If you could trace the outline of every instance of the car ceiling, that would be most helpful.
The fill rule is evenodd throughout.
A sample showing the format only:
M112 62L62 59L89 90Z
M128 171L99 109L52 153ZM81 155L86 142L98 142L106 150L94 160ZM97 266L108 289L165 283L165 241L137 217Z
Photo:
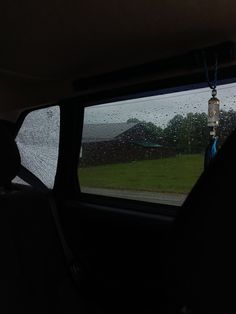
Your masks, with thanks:
M64 97L68 97L74 95L73 80L89 77L148 62L182 54L194 49L219 43L227 40L236 41L236 23L235 14L236 4L234 0L207 0L187 0L183 1L169 0L162 1L154 0L76 0L65 0L15 1L2 2L0 6L0 37L1 41L0 58L0 111L4 117L13 117L25 108L56 101Z

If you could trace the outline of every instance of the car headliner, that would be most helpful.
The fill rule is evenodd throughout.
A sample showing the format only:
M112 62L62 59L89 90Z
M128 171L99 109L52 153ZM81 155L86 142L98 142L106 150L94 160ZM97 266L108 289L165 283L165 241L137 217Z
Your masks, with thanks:
M127 67L182 54L194 49L216 44L227 40L236 41L236 22L235 15L236 4L234 0L191 0L185 1L167 0L163 1L151 0L76 0L66 0L18 1L14 0L10 2L5 1L1 3L0 10L1 39L0 60L0 112L2 117L13 119L25 108L56 101L62 98L74 96L73 81L77 79L86 78Z

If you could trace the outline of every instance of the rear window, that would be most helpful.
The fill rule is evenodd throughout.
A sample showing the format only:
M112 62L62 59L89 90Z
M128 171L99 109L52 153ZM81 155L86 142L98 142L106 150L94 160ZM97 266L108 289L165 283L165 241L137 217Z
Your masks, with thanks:
M32 111L26 116L18 133L16 138L16 142L20 152L22 165L30 171L36 176L49 188L53 188L57 167L59 142L60 122L60 110L59 106L55 106ZM16 178L13 182L18 183L24 183L20 178Z
M180 206L184 201L204 169L205 152L210 140L210 131L207 124L208 118L208 101L211 97L211 93L208 88L204 88L168 94L103 104L85 108L82 142L78 174L81 190L84 193L153 202ZM218 130L219 135L218 148L224 141L236 126L236 84L218 86L218 97L220 101L220 124Z

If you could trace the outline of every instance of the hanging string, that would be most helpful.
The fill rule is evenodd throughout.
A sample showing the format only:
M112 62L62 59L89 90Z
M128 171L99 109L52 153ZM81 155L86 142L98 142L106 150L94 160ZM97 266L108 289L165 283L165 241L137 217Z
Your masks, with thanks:
M202 52L203 58L203 60L205 72L206 80L208 84L208 85L212 91L216 91L217 83L218 64L218 59L216 53L215 55L215 59L214 72L214 76L213 81L211 81L209 75L209 71L207 63L207 59L204 51Z

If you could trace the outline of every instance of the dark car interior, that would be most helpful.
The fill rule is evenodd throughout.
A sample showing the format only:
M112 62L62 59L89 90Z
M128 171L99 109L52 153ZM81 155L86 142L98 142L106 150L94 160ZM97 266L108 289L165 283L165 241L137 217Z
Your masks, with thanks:
M235 124L224 142L199 174L181 203L177 203L182 192L174 175L175 189L171 186L168 191L147 189L127 192L118 181L121 164L109 166L102 160L101 165L85 166L86 147L96 147L94 155L101 144L114 150L115 137L110 129L103 140L106 121L98 115L100 108L105 108L104 113L131 105L138 99L141 112L146 105L146 99L164 96L188 95L192 90L202 93L202 89L215 99L214 92L219 85L219 98L223 101L223 91L228 86L233 88L236 80L236 63L235 2L231 0L221 1L192 0L179 2L173 1L137 1L50 0L38 2L21 1L1 4L0 97L0 141L2 145L0 157L0 205L1 223L0 313L47 313L54 314L91 313L177 313L190 314L235 312L235 256L234 252L235 226L234 212L235 196ZM142 165L146 159L154 160L159 148L164 157L182 158L178 150L175 157L171 149L165 150L165 141L160 137L158 143L129 140L130 152L146 156L129 163L125 160L124 167ZM90 123L87 112L93 112L99 133L95 141L84 136L84 125ZM130 117L132 121L122 134L122 141L134 125L144 126L144 122L131 115L127 109L123 123ZM210 129L213 141L218 124ZM197 162L189 171L180 168L180 172L194 172ZM140 174L140 186L148 183ZM164 197L176 198L173 203L162 199ZM197 149L190 158L200 158ZM112 124L118 130L120 120ZM181 114L182 107L178 107L175 114ZM52 149L51 139L58 144ZM102 179L114 183L104 185ZM230 107L229 112L233 115L235 109ZM189 159L190 151L184 153ZM235 97L232 91L228 98ZM155 198L156 191L161 201ZM137 178L131 182L135 186Z

